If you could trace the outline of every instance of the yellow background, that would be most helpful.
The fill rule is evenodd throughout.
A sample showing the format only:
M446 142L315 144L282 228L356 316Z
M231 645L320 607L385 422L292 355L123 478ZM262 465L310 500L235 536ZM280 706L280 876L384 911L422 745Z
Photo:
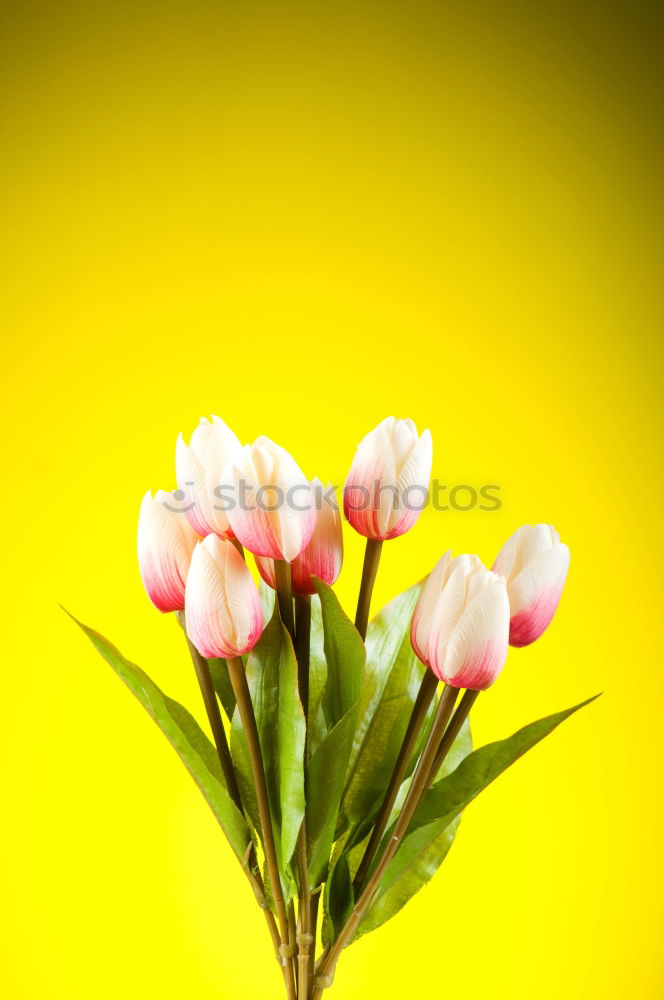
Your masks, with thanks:
M208 412L220 413L245 441L266 432L292 451L307 473L342 482L358 439L384 415L410 416L434 433L434 474L444 483L501 484L500 512L428 512L409 535L386 546L374 607L425 573L443 550L476 551L489 562L506 536L524 521L552 521L573 551L569 583L553 627L533 648L511 652L503 678L475 709L475 738L482 743L603 689L603 698L561 728L469 808L443 871L395 920L345 953L331 997L612 998L660 996L661 632L660 302L661 218L658 25L647 6L528 4L185 4L22 3L5 14L2 48L2 387L5 510L3 632L1 992L11 1000L27 998L262 998L281 995L279 978L261 917L208 809L164 739L56 602L96 627L198 713L197 693L176 624L151 608L140 585L135 556L136 511L146 488L172 488L174 439ZM362 543L349 529L340 594L351 610L358 583Z

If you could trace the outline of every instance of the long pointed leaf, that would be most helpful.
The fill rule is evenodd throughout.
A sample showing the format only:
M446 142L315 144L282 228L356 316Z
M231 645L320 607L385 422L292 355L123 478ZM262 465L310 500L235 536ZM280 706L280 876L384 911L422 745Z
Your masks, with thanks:
M312 886L317 886L325 876L333 844L348 760L357 718L357 703L346 714L328 733L310 759L307 769L307 826L309 871Z
M410 624L414 607L420 592L420 585L415 585L388 603L370 624L367 635L367 664L359 716L360 720L356 733L342 809L351 823L361 823L370 811L382 801L400 749L425 669L414 653L410 641Z
M347 921L352 911L354 903L353 885L346 854L340 856L332 871L330 878L325 885L324 898L325 923L322 930L323 942L325 946L334 942L340 931Z
M142 669L125 658L104 636L70 616L89 638L93 645L136 697L171 744L201 791L239 859L242 860L250 840L250 831L243 816L228 795L215 748L190 714L182 705L166 696Z
M246 671L259 733L266 775L275 840L282 875L287 880L289 863L293 855L304 812L304 762L305 720L298 693L297 667L291 641L276 610L259 642L248 656ZM231 751L238 770L243 799L256 829L260 831L252 772L241 720L236 709L231 730Z
M309 679L308 743L309 757L313 754L327 733L328 729L322 705L322 698L327 678L327 666L324 649L324 635L320 598L314 594L311 598L310 664Z
M523 728L508 738L482 747L467 756L455 770L430 788L413 818L407 835L381 880L378 891L359 928L355 939L375 929L393 916L435 873L448 851L453 838L454 825L463 809L504 771L570 716L593 701L594 697L577 705L539 720ZM386 834L381 852L392 833L391 828Z
M312 884L317 885L326 876L340 810L340 805L357 722L364 675L365 647L357 630L345 613L331 588L314 578L320 601L326 671L325 681L320 698L322 725L317 734L319 742L308 763L307 772L307 829L309 844L309 865Z
M236 702L235 696L228 671L227 662L223 659L209 659L208 664L216 693L221 703L227 717L231 722L235 709Z
M346 615L332 589L314 577L314 582L320 598L324 633L324 648L327 665L327 675L322 697L323 709L328 727L331 728L339 722L352 706L358 703L362 690L365 660L365 649L361 638L354 625Z
M365 842L374 824L378 809L375 807L369 811L364 819L356 824L347 839L344 848L349 857L349 864L352 876L354 876L361 860L365 846ZM472 741L469 723L467 719L441 767L435 781L440 781L457 767L472 751ZM389 826L395 821L400 811L410 786L410 779L412 775L408 775L402 783L390 816ZM416 760L420 752L416 751L413 756Z

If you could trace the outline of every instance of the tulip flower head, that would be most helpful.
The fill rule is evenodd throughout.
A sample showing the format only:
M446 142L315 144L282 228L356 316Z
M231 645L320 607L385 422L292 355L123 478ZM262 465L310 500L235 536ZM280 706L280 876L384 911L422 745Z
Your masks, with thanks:
M420 437L412 420L403 420L387 417L359 443L344 489L344 514L354 529L365 537L377 540L391 539L405 533L415 524L425 503L429 485L432 461L432 442L429 430L425 430Z
M463 555L452 559L449 551L438 562L426 581L415 609L411 626L411 643L417 655L439 679L455 687L483 690L493 684L504 666L508 647L509 621L509 604L504 580L484 567L477 556Z
M316 592L312 582L313 575L328 585L332 585L337 579L341 570L343 554L343 544L341 518L336 501L328 500L330 485L324 492L322 483L317 478L311 481L312 494L316 499L316 520L314 530L308 543L291 564L292 589L294 594L300 596L312 595ZM273 560L262 556L256 556L256 562L261 576L268 585L275 589L275 572ZM320 498L320 509L318 509L318 498Z
M193 551L198 538L184 514L176 508L172 494L159 490L153 497L148 490L142 501L139 518L138 533L138 549L139 567L143 583L151 601L162 612L178 611L184 608L185 585Z
M311 494L311 485L295 461L288 452L263 435L251 445L245 446L236 460L228 466L223 475L224 491L233 495L228 516L231 528L238 540L255 555L292 562L309 542L316 522L316 513Z
M185 617L187 634L202 656L209 658L227 658L239 656L251 650L260 637L263 629L263 617L259 595L246 564L231 541L221 539L214 535L209 535L195 547L190 567L185 594Z
M213 416L211 422L203 417L193 433L189 445L185 444L182 434L178 437L176 448L176 476L179 489L184 499L184 509L194 530L203 537L212 533L225 537L233 537L227 514L216 493L221 481L221 475L228 464L236 459L241 452L241 444L235 435L218 416Z
M515 647L527 646L541 636L552 620L560 600L569 568L570 554L568 547L560 541L559 535L552 526L544 524L522 526L509 538L498 555L493 567L494 571L505 578L510 604L510 644Z

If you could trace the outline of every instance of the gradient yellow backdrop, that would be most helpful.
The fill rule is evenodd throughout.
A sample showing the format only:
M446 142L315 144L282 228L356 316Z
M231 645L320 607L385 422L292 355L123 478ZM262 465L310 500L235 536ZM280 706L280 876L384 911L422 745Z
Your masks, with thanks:
M648 5L546 4L35 3L30 0L2 14L2 396L5 482L4 553L0 991L9 999L276 998L281 987L262 919L207 807L158 731L56 603L98 628L198 714L197 692L175 622L152 610L140 586L135 557L135 518L145 489L172 488L174 439L208 412L220 413L245 441L266 432L293 452L307 473L342 481L358 439L384 415L411 416L435 436L434 474L444 483L500 484L503 504L499 512L427 512L411 534L386 546L374 607L426 572L444 548L478 552L487 562L518 524L539 519L554 523L573 551L569 582L555 625L536 647L511 653L504 676L476 708L475 738L482 743L603 689L605 695L520 762L469 809L441 873L395 920L346 952L331 996L339 1000L410 995L518 999L661 997L661 533L661 256L658 26ZM351 609L358 582L362 544L349 530L341 597Z

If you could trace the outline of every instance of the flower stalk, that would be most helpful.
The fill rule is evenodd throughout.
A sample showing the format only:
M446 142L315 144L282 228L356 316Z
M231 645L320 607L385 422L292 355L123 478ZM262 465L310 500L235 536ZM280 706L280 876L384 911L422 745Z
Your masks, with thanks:
M228 658L228 669L247 743L255 788L267 869L276 910L280 933L280 950L286 983L286 989L289 1000L296 1000L296 989L292 963L293 945L291 939L288 916L283 895L272 825L265 771L255 715L243 663L240 657Z
M295 624L294 620L291 569L289 563L281 559L276 559L274 563L276 592L281 619L294 643L295 637Z
M446 757L460 733L461 729L480 693L479 691L467 689L464 694L452 717L439 746L431 770L429 784L434 782Z
M308 724L309 704L310 643L311 627L311 598L307 596L295 596L295 650L298 667L298 687L305 718ZM305 751L305 761L308 753L308 745Z
M229 795L236 806L242 813L243 807L240 792L222 720L211 674L207 660L200 654L185 632L185 636L200 689L217 752Z
M297 936L298 958L298 997L302 1000L308 1000L313 976L312 950L315 946L315 932L313 906L308 867L307 838L306 817L302 822L298 837L297 848L299 899ZM298 680L300 697L306 722L308 718L311 614L311 597L298 595L295 599L295 648L298 667ZM305 766L308 756L308 725L305 737Z
M370 605L375 581L381 556L383 541L367 537L361 582L355 619L355 625L363 641L366 637L370 611Z
M229 795L239 811L243 813L243 804L212 679L207 660L199 653L186 634L182 613L178 612L178 619L183 629L198 681L217 752ZM250 842L243 867L251 884L260 907L264 913L277 958L281 965L279 951L281 940L275 920L266 902L265 889L253 843Z
M401 785L405 776L437 687L439 681L428 668L424 674L403 741L393 771L387 791L374 825L372 833L355 876L353 884L356 896L361 889L384 834Z
M316 972L316 982L312 1000L319 1000L325 988L330 985L338 959L344 947L350 942L379 886L381 879L402 841L423 794L428 786L431 769L446 727L450 719L459 690L447 684L442 692L430 734L417 766L405 801L395 825L394 831L375 868L370 874L365 886L356 902L351 915Z

